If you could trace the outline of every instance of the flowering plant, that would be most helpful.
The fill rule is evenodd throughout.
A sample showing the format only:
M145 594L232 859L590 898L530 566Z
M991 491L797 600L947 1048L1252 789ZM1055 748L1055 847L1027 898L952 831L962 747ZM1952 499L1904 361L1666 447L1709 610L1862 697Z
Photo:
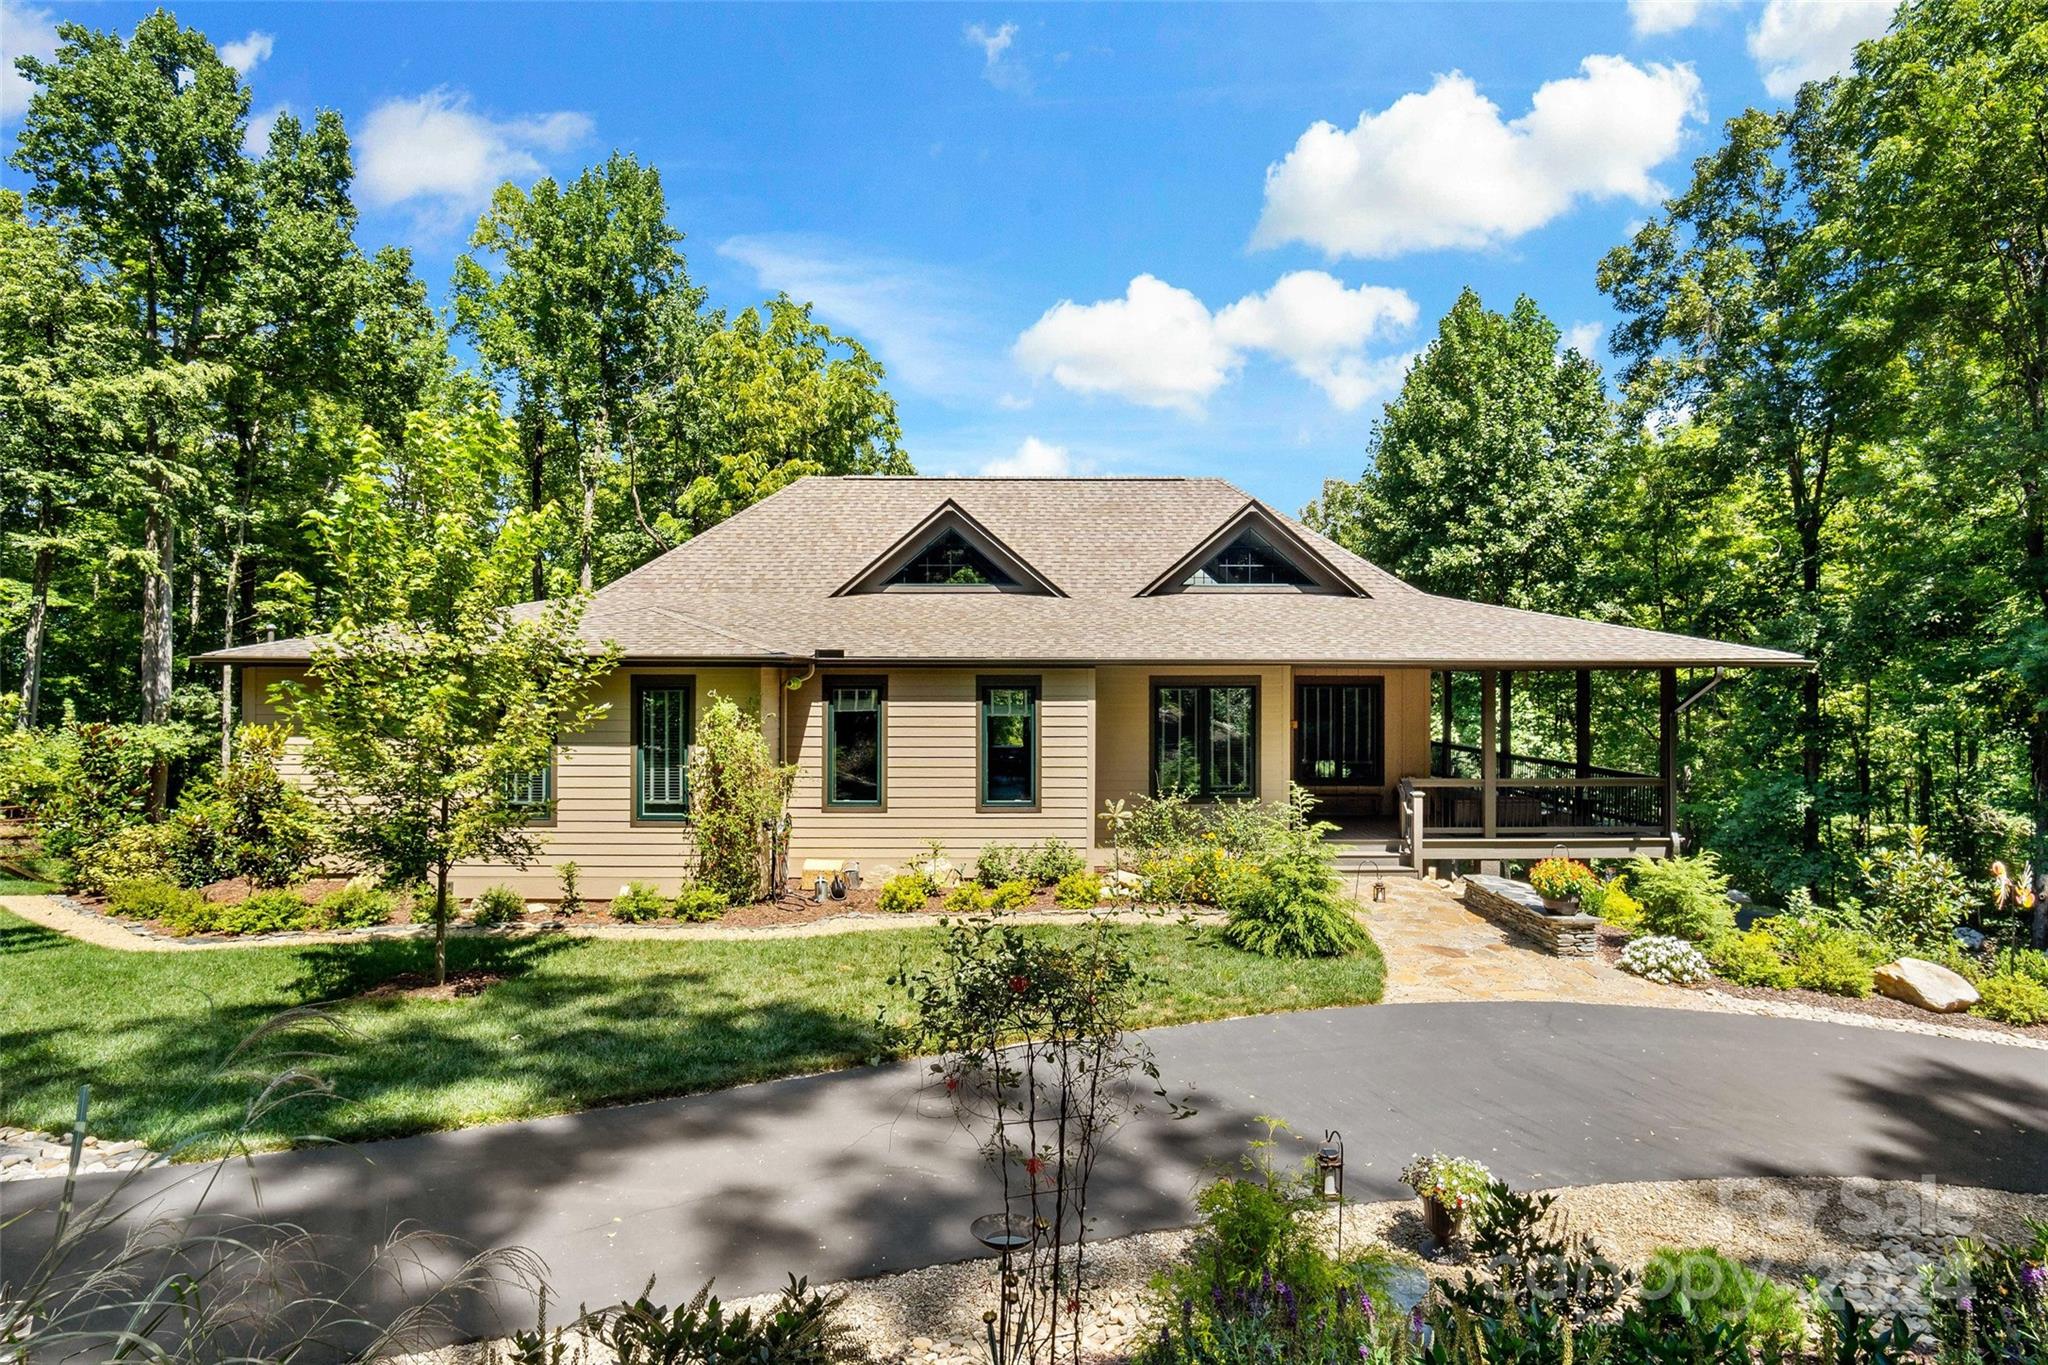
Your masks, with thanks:
M1588 865L1575 859L1551 856L1538 862L1528 872L1529 884L1540 896L1552 900L1565 900L1598 891L1600 880Z
M1403 1169L1400 1177L1418 1196L1434 1200L1456 1216L1476 1204L1493 1183L1493 1175L1486 1166L1474 1160L1433 1153L1427 1156L1415 1156Z
M1632 939L1621 953L1618 964L1622 969L1645 979L1663 984L1690 985L1705 981L1712 975L1709 963L1697 948L1685 940L1666 936L1649 935Z

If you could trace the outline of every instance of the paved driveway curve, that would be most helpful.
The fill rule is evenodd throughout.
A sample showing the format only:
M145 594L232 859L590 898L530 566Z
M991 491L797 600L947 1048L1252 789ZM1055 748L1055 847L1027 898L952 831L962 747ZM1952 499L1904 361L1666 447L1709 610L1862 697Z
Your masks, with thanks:
M1169 1086L1198 1105L1197 1117L1176 1122L1155 1109L1131 1120L1100 1164L1090 1193L1103 1235L1182 1224L1203 1170L1235 1162L1261 1113L1285 1117L1306 1135L1337 1126L1347 1136L1350 1193L1365 1199L1398 1196L1397 1170L1412 1152L1436 1149L1477 1156L1519 1186L1754 1175L1813 1174L1939 1179L2048 1193L2048 1054L2035 1050L1820 1023L1665 1009L1521 1002L1395 1005L1280 1015L1157 1030L1146 1036ZM213 1208L292 1221L327 1239L330 1254L345 1261L407 1219L477 1246L523 1245L545 1257L558 1301L598 1303L637 1293L651 1273L675 1296L713 1275L729 1296L774 1288L790 1269L822 1282L972 1256L967 1222L993 1204L977 1150L912 1064L781 1081L693 1097L363 1145L275 1154L226 1171L210 1198ZM41 1244L36 1215L0 1235L0 1282L18 1276ZM55 1181L0 1184L0 1219L51 1203ZM189 1203L199 1179L186 1169L151 1174L163 1210Z

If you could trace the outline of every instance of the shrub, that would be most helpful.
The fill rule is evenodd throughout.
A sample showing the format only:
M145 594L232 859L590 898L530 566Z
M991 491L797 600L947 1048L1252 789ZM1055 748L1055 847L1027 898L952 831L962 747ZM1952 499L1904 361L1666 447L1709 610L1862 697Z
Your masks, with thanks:
M1274 859L1261 868L1239 868L1224 885L1221 903L1228 916L1221 932L1225 941L1243 950L1271 957L1301 958L1342 956L1362 949L1370 940L1340 895L1341 885L1325 857L1317 850Z
M697 751L690 768L691 828L699 852L698 883L717 891L725 904L747 904L760 896L769 875L769 852L764 830L780 830L797 767L775 764L757 718L742 710L734 701L713 693L698 726Z
M597 1342L601 1358L623 1362L674 1362L678 1365L724 1365L729 1362L756 1362L760 1365L839 1365L864 1358L838 1312L845 1296L808 1290L806 1281L792 1276L772 1309L757 1316L752 1308L728 1311L705 1284L689 1302L672 1308L655 1304L643 1294L637 1300L581 1314L574 1322L550 1328L543 1320L535 1331L514 1333L507 1359L510 1365L552 1365L586 1358L586 1342Z
M198 892L181 888L161 879L145 878L118 883L108 889L108 908L114 914L134 919L158 921L170 933L179 936L213 931L214 925L214 908Z
M1081 870L1071 872L1060 878L1055 889L1054 900L1057 906L1067 909L1088 909L1100 904L1103 884L1101 877L1092 872Z
M901 869L901 874L918 877L923 880L927 898L938 895L943 890L955 884L960 876L940 840L928 840L924 856L912 860Z
M1025 852L1013 846L1001 844L984 845L977 857L975 868L975 880L983 888L992 889L1006 882L1014 880L1023 875L1027 856Z
M1873 987L1872 967L1889 956L1882 946L1866 936L1813 921L1782 915L1766 920L1763 931L1775 941L1780 955L1791 971L1793 986L1857 999L1869 995Z
M925 875L907 872L900 873L885 880L878 891L877 908L886 912L896 913L921 911L933 894L931 883Z
M75 846L70 857L68 883L72 889L89 894L102 894L118 883L143 880L172 880L175 870L167 848L166 828L160 825L138 824L119 829L96 843Z
M1680 938L1653 934L1632 939L1622 952L1618 964L1622 969L1645 979L1663 984L1690 985L1705 981L1712 974L1707 960L1692 943Z
M1024 855L1024 875L1038 886L1054 886L1067 876L1087 870L1087 863L1083 855L1056 837L1049 837Z
M2005 973L1986 978L1978 987L1980 999L1972 1011L1992 1020L2024 1026L2048 1023L2048 987L2029 977L2013 973Z
M1712 1330L1723 1325L1734 1328L1746 1347L1738 1358L1748 1360L1752 1349L1767 1364L1797 1358L1804 1343L1804 1317L1794 1293L1711 1248L1682 1249L1664 1248L1654 1252L1644 1268L1638 1293L1643 1317L1650 1326L1674 1334L1694 1325Z
M363 928L385 923L390 920L396 909L396 898L391 892L377 888L365 882L352 881L347 885L329 894L316 903L316 907L327 921L338 928Z
M1529 884L1540 896L1552 900L1563 900L1590 895L1598 895L1600 880L1585 863L1570 858L1550 857L1533 864L1528 873Z
M988 892L977 882L964 882L947 893L942 903L942 908L951 913L973 914L986 912L989 908Z
M1970 889L1955 865L1945 856L1926 847L1926 829L1916 826L1908 829L1902 842L1857 860L1864 880L1866 906L1872 931L1891 946L1931 949L1951 942L1954 928L1965 916L1972 900Z
M996 911L1016 911L1031 902L1035 892L1035 886L1028 880L1020 878L1002 883L987 893L987 908Z
M1589 898L1582 898L1581 908L1584 913L1596 915L1604 921L1618 928L1632 930L1642 923L1642 904L1627 890L1627 877L1617 876L1601 884L1599 891Z
M1709 944L1734 929L1734 909L1726 898L1729 884L1712 852L1696 856L1653 860L1641 858L1632 861L1629 874L1632 894L1641 906L1641 924L1652 935L1682 939L1695 944Z
M565 861L556 865L555 870L561 886L559 909L563 915L572 915L582 912L585 904L580 892L580 865L573 861Z
M610 913L614 918L631 923L651 921L669 913L672 902L652 885L643 881L634 881L623 887L610 904Z
M718 919L729 907L729 902L718 889L700 884L685 888L675 901L672 912L677 919L688 922L706 922Z
M121 725L92 723L68 727L48 751L56 765L55 781L33 812L46 854L71 865L81 852L144 820L152 770L158 762L169 762L199 747L200 735L181 724Z
M1748 932L1732 933L1724 936L1708 948L1705 956L1722 978L1739 985L1785 989L1794 984L1794 971L1780 956L1776 942L1763 930L1754 929Z
M317 805L285 779L280 766L287 734L284 726L244 726L237 732L235 750L225 769L209 784L189 789L168 822L168 849L184 881L198 885L242 876L258 887L283 887L300 880L318 855L323 841L323 820Z
M1972 1238L1958 1239L1938 1264L1926 1268L1926 1298L1930 1331L1937 1345L1936 1361L2038 1365L2048 1342L2048 1223L2034 1222L2018 1241L1995 1245Z
M2006 948L1999 951L1994 959L1990 975L2016 975L2024 977L2044 986L2048 986L2048 952L2027 948Z
M481 927L492 927L513 923L522 918L525 911L525 898L510 887L496 885L485 889L472 899L470 907L472 923Z
M258 890L242 902L218 905L215 910L214 923L216 931L227 934L246 935L290 932L314 927L319 923L310 905L296 892L279 888Z

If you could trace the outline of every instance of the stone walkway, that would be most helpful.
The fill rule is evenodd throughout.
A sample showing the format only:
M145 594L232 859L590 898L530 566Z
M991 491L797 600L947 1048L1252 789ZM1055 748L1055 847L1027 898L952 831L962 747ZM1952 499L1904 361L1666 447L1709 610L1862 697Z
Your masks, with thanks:
M0 1181L37 1179L65 1174L69 1159L69 1138L15 1127L0 1126ZM80 1172L84 1174L131 1170L142 1167L154 1159L154 1154L138 1141L105 1141L87 1134L81 1155Z
M1591 959L1559 959L1539 951L1462 906L1453 891L1429 880L1389 879L1386 902L1366 902L1368 926L1387 958L1386 1003L1543 1000L1671 1007L1712 1008L1686 993L1635 978L1606 963Z

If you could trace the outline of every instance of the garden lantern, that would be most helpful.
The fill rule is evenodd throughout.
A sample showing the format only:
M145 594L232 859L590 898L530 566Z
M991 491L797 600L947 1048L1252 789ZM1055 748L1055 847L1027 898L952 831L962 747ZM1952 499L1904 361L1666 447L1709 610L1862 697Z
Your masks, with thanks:
M1333 1129L1327 1131L1322 1144L1317 1151L1315 1160L1320 1198L1329 1203L1341 1202L1343 1195L1344 1156L1341 1133Z

